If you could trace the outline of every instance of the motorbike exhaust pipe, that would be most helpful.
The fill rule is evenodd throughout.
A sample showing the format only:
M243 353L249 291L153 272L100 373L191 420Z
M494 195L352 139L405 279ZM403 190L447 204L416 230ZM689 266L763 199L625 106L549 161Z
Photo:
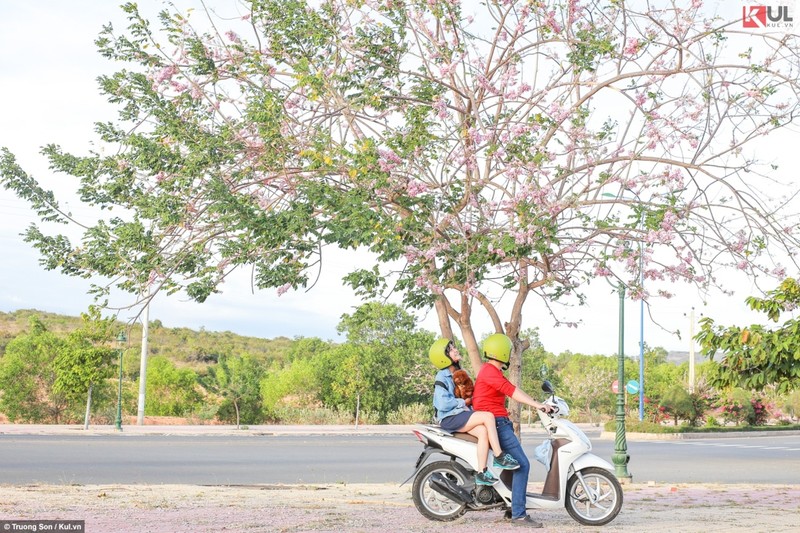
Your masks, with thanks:
M472 502L472 497L467 491L450 480L446 478L439 473L433 473L429 479L429 483L432 489L446 497L458 503L467 504Z

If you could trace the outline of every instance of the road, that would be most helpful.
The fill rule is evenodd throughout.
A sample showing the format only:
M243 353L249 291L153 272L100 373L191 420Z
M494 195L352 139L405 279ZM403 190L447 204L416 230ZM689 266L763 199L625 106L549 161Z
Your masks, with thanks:
M54 483L59 484L156 484L173 483L207 485L238 485L280 483L399 483L408 476L422 448L412 435L389 435L227 436L123 435L84 436L40 435L0 435L0 484ZM629 470L636 482L687 482L800 484L800 436L777 436L671 441L647 441L627 442L631 459ZM594 452L609 461L613 452L614 441L594 440ZM529 456L541 439L529 436L524 443ZM533 480L543 477L544 470L535 462Z

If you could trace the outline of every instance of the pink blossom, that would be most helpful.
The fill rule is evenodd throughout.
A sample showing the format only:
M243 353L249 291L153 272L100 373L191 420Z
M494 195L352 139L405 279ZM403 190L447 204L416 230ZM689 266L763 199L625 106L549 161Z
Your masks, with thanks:
M608 277L612 275L612 274L611 270L603 266L597 265L599 266L596 266L594 271L594 275L600 277Z
M730 245L730 249L735 253L742 253L744 250L747 243L747 238L744 232L742 231L737 233L737 240Z
M428 191L428 187L425 183L415 180L410 180L406 186L408 196L413 198L419 195Z
M746 96L753 98L760 101L763 101L764 97L762 92L760 90L756 89L746 91Z
M240 37L234 32L230 30L225 33L225 34L229 41L230 41L234 43L240 43L241 41Z
M555 102L548 107L547 112L553 120L559 123L567 119L570 115L570 110L561 106Z
M289 283L285 283L285 284L278 288L277 291L278 296L281 296L287 292L291 288L291 284Z
M173 65L169 65L161 69L156 76L155 80L159 83L170 80L178 71L177 67Z
M436 110L439 119L444 119L449 118L450 114L447 108L447 102L442 98L440 97L433 101L433 109Z
M554 33L559 33L563 30L555 18L556 13L553 9L546 14L545 21L545 26L549 29Z
M381 171L386 172L390 172L403 162L392 150L384 149L379 149L378 151L380 158L378 162Z
M505 258L506 254L504 250L500 248L495 248L491 243L487 245L487 249L489 252L498 256L501 258Z
M630 57L634 57L640 49L641 44L638 38L628 38L625 48L623 50L623 55Z
M673 211L667 211L664 215L661 224L661 228L666 231L673 231L675 224L678 220L678 215Z

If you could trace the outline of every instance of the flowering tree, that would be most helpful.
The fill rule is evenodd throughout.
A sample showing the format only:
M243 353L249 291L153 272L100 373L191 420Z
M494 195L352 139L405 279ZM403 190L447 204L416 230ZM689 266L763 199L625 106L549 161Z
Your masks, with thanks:
M741 21L722 21L703 11L702 2L662 2L640 9L616 0L458 2L454 0L252 0L239 20L209 17L213 24L194 24L188 15L165 10L157 32L132 3L123 6L131 22L125 32L106 27L96 42L104 56L125 63L126 69L100 79L102 91L120 107L120 122L97 124L98 135L115 150L77 157L50 145L44 149L54 169L79 178L82 200L120 214L88 226L79 245L32 226L25 237L42 252L45 266L73 275L98 275L111 281L97 292L116 286L139 295L183 290L199 302L207 299L234 268L252 266L254 286L284 291L313 283L327 245L371 252L375 265L356 269L345 279L362 296L397 291L410 307L435 307L443 336L457 326L476 370L481 360L473 320L480 314L515 341L516 354L526 348L519 336L524 306L534 294L549 304L563 298L581 299L585 284L598 277L621 280L637 299L669 294L669 284L680 280L711 288L717 270L728 266L752 273L774 273L773 253L790 257L797 244L797 226L757 188L773 188L750 151L753 140L793 122L798 114L798 45L796 37L767 35L742 40ZM6 150L0 163L3 183L31 202L45 221L71 222L54 197L24 172ZM554 307L548 307L556 323L566 323ZM641 269L649 292L639 284Z

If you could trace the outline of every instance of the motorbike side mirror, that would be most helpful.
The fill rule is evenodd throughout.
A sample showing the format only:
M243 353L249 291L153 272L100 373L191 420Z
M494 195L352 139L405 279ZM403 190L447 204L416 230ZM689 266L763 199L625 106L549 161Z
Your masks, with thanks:
M554 390L552 384L547 380L545 380L542 384L541 389L545 392L549 394L553 394Z

